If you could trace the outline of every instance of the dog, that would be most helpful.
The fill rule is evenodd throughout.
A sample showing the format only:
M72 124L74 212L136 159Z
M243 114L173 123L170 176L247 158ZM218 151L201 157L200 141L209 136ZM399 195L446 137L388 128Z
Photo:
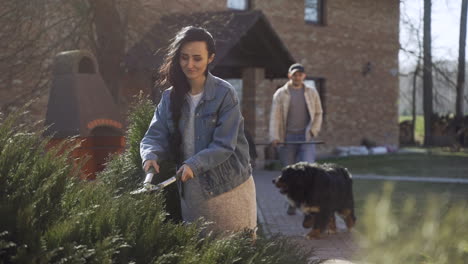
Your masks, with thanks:
M346 224L348 230L355 226L356 220L354 213L354 201L352 187L352 177L348 170L335 164L320 164L314 163L301 162L287 166L283 169L281 175L273 179L273 183L279 190L281 194L285 195L290 203L300 209L305 215L303 223L304 228L313 228L306 236L309 239L318 239L321 233L328 229L329 233L336 233L335 212L342 217Z

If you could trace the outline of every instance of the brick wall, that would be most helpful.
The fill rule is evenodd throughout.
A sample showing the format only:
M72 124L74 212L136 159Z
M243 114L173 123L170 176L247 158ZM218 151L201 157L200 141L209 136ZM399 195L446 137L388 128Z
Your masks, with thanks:
M325 78L327 114L320 137L328 143L318 149L329 152L336 145L359 145L364 136L380 144L398 144L398 109L397 105L398 95L398 88L399 8L399 2L386 0L325 0L325 25L305 24L304 19L304 1L300 0L287 1L275 0L254 0L254 7L263 11L295 59L304 64L309 77L320 77ZM370 72L364 75L362 69L370 62ZM269 84L271 90L276 89L277 85ZM265 113L269 113L269 107L267 103ZM271 93L265 92L265 96Z

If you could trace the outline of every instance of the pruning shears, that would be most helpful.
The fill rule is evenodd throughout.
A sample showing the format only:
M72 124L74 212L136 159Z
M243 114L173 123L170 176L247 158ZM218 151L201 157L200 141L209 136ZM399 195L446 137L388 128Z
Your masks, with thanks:
M154 167L150 167L150 168L146 174L146 175L145 179L143 183L143 187L131 192L132 195L143 193L149 193L160 190L175 182L180 179L181 175L180 173L175 175L164 181L160 183L155 185L151 183L155 173Z

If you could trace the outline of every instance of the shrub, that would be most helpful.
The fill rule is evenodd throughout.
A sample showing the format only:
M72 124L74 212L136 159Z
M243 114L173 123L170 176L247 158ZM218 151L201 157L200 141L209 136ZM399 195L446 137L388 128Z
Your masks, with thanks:
M27 127L16 122L18 116L10 116L0 123L0 215L0 263L305 263L306 258L283 239L271 240L260 238L254 243L249 235L241 232L227 236L217 236L213 234L202 234L204 223L200 222L187 224L167 218L167 213L164 193L132 196L128 192L137 187L141 180L141 163L136 156L138 140L136 134L142 132L143 125L138 130L135 123L130 124L129 139L130 147L123 155L115 156L109 162L105 171L98 175L96 181L88 182L78 180L79 167L73 167L67 157L71 150L60 146L46 150L49 139L41 137L42 131L29 131ZM170 163L164 163L164 170L162 177L170 176L174 169ZM145 121L140 115L148 114L143 110L131 120ZM142 108L149 105L141 103Z
M41 139L42 131L33 131L24 125L16 124L16 120L24 115L17 113L7 117L0 125L0 211L2 216L0 220L0 260L5 263L12 259L13 255L18 262L23 262L29 258L34 259L29 253L41 251L41 241L42 231L50 228L53 223L60 220L62 214L61 199L72 179L77 178L67 157L71 149L64 149L60 145L45 152L48 139Z
M129 115L129 123L126 135L127 145L127 150L121 155L112 157L112 161L107 164L106 169L98 177L106 183L112 185L111 189L115 190L116 194L128 193L140 187L142 183L144 172L142 168L142 162L139 150L140 143L147 130L152 119L155 107L152 101L140 94L136 99L135 103L131 108ZM179 196L176 184L172 184L164 189L164 195L166 210L169 218L175 221L181 221L182 218L181 213ZM173 176L176 171L174 162L164 160L159 162L160 168L160 173L153 179L153 183L159 183Z

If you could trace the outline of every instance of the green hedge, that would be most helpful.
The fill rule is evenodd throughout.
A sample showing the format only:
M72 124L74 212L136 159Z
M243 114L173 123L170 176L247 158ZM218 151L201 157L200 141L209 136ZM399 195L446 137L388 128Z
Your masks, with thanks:
M239 233L219 238L213 234L201 235L204 223L183 224L179 220L177 204L173 199L174 195L169 189L165 194L131 196L129 192L137 187L142 181L141 163L138 152L138 143L146 130L155 107L147 100L141 97L136 108L132 111L129 131L127 137L129 147L124 154L112 158L105 171L98 175L96 180L92 182L79 181L77 175L79 168L74 168L68 160L70 149L58 155L59 146L48 151L44 150L49 140L41 137L43 131L33 131L26 126L18 123L20 115L12 115L0 121L0 263L296 263L306 263L306 257L283 239L268 240L261 237L253 242L248 234ZM175 167L167 162L163 164L164 172L160 179L171 175Z

